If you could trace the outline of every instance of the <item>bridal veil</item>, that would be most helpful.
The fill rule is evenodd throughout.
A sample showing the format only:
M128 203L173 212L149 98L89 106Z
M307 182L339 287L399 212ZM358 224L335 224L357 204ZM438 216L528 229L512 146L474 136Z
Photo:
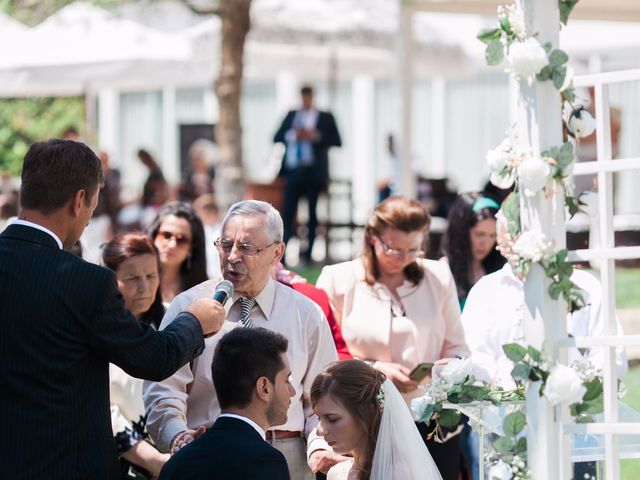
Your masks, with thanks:
M424 442L415 425L411 415L403 398L391 381L387 379L382 385L383 399L383 411L373 459L370 480L441 480L442 478Z

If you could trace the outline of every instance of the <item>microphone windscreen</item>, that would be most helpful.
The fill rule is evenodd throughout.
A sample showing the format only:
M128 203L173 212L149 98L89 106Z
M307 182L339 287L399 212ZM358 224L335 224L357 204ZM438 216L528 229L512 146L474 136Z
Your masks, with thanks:
M228 299L232 297L234 292L234 287L232 283L228 280L224 280L218 284L214 293L213 299L224 305Z

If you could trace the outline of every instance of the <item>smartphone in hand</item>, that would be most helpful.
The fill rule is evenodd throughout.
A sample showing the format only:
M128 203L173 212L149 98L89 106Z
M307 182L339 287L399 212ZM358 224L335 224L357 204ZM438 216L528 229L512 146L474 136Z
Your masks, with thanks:
M409 379L419 382L429 375L430 375L434 364L429 362L421 362L413 369L409 375Z

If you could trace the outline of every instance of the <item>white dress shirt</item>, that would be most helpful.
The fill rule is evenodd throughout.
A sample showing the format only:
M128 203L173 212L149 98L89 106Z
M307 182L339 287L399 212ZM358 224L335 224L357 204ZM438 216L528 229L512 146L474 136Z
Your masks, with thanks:
M291 383L296 391L289 408L287 422L273 430L303 431L307 440L308 453L320 449L329 449L323 439L315 435L317 420L309 400L310 388L317 374L328 364L339 359L328 324L320 308L313 302L289 287L278 283L269 278L264 288L256 298L257 304L250 316L255 327L263 327L284 335L290 341L287 354L291 368ZM240 316L240 305L235 303L236 297L226 304L227 318L218 334L206 339L204 352L190 363L180 368L175 374L161 382L144 382L144 402L148 416L147 427L152 438L161 451L168 451L175 435L188 429L197 429L201 424L209 428L220 414L220 409L211 377L211 365L215 348L222 335L236 327ZM165 327L182 311L196 299L206 297L211 298L221 278L204 282L177 296L171 304L162 321L161 329Z
M235 414L227 413L222 413L217 417L220 418L225 417L237 419L243 421L247 423L255 429L266 442L266 434L264 430L254 421L247 417Z
M509 262L498 271L483 277L474 285L469 294L462 315L462 321L467 341L472 353L472 359L477 375L487 381L509 388L515 387L511 374L513 364L506 356L502 348L504 344L522 341L524 335L522 327L525 315L531 315L525 305L524 283L515 276ZM567 314L567 332L574 336L604 336L605 328L601 304L602 288L598 280L592 274L576 268L570 279L582 290L587 305L576 312ZM587 356L597 368L602 368L604 363L604 348L594 348ZM616 361L619 375L625 374L627 367L627 362L623 347L618 347L616 351ZM570 361L580 355L576 349L569 349ZM622 330L618 321L618 335Z
M16 225L20 225L29 227L37 229L50 235L55 240L61 250L63 246L62 242L58 236L50 230L43 226L35 223L20 219L16 219L10 224Z

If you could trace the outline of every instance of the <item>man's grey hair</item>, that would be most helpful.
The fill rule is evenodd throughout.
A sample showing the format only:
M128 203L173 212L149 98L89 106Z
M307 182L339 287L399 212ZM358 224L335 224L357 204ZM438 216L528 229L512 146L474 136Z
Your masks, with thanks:
M245 200L236 203L231 206L222 221L221 228L223 232L227 221L234 216L241 216L248 217L262 215L266 217L266 229L271 242L283 241L283 222L280 213L270 204L266 202L258 200Z

